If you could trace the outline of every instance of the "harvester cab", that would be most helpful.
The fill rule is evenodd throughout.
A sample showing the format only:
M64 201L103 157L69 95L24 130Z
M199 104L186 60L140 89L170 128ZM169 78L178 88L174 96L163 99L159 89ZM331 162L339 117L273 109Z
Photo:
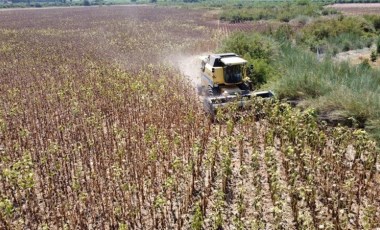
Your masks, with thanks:
M217 108L222 107L232 102L238 102L240 106L244 106L244 101L254 96L266 98L274 97L272 91L255 91L247 72L252 71L253 66L247 66L247 61L234 53L223 53L221 54L213 54L201 57L201 82L199 90L201 94L205 96L204 103L205 108L211 115L215 115Z

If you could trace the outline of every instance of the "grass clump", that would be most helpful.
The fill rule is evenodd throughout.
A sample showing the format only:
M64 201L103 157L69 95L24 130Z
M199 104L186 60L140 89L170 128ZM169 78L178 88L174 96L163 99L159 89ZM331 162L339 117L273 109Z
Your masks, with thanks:
M346 120L350 117L354 119L362 126L380 119L380 72L364 65L352 66L347 63L336 63L329 58L322 60L318 60L316 56L299 48L293 47L286 45L281 48L281 53L275 68L283 70L281 78L274 82L272 82L272 86L279 97L284 98L299 99L303 101L303 106L312 107L316 108L319 113L331 120Z

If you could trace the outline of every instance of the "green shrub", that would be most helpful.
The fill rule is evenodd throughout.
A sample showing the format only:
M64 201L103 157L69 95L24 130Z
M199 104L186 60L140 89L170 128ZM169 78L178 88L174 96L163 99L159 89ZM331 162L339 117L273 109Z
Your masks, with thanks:
M224 41L222 46L219 50L219 52L233 52L239 54L243 56L248 56L253 59L262 59L269 62L278 54L278 44L272 39L259 34L248 34L239 32L234 34Z
M378 37L376 43L376 49L378 54L380 54L380 37Z
M373 42L376 33L372 24L363 18L359 17L341 17L341 18L326 20L319 20L305 26L301 31L297 41L302 44L306 44L311 50L315 50L315 44L323 43L327 44L328 51L331 53L334 48L340 51L346 51L354 49L359 49L365 47L370 47Z
M231 21L233 23L238 23L242 21L243 21L244 18L240 15L233 15Z
M275 39L279 41L283 41L290 40L294 33L294 32L291 26L287 24L283 24L275 31L273 35L274 35Z
M330 15L337 14L338 12L336 9L332 8L324 8L321 13L321 14L325 16Z
M349 33L361 35L371 34L375 32L372 24L367 21L363 18L357 17L345 17L341 19L319 20L306 26L301 32L306 36L314 36L321 39L333 36L336 36L343 33Z
M311 4L311 1L309 0L298 0L296 1L297 5L303 6Z
M217 52L233 52L238 54L242 56L247 60L249 65L254 65L254 70L249 76L254 84L258 86L266 82L268 78L272 78L275 74L273 67L271 66L274 59L277 57L279 48L278 44L272 39L259 34L249 34L240 32L232 35L228 39L223 42L223 46Z
M350 41L348 40L344 40L342 50L343 51L345 52L351 50L351 48L352 46Z
M252 73L250 73L249 77L254 85L258 87L259 86L265 83L272 78L275 74L274 68L273 68L271 64L262 59L249 59L249 57L245 57L249 62L253 64L254 68Z
M378 15L365 15L364 18L368 20L368 21L372 23L375 30L380 31L380 16Z

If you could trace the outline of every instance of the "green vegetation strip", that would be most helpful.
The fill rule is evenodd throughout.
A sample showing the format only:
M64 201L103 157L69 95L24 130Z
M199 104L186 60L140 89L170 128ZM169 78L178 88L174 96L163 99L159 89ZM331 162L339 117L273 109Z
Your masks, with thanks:
M313 17L324 15L336 14L338 12L334 9L330 8L323 8L323 4L317 3L312 3L308 1L301 1L295 2L284 2L276 3L264 2L256 3L246 6L243 3L232 6L225 6L223 11L220 17L221 20L223 20L235 23L245 21L265 20L272 19L277 19L284 22L288 22L292 19L302 16Z
M272 88L279 98L284 98L301 101L301 106L315 108L321 117L335 123L341 123L366 127L379 141L380 135L380 126L378 126L380 118L380 70L372 69L366 62L358 66L353 66L348 63L339 63L327 55L318 59L318 55L305 49L305 43L300 42L299 46L290 41L292 36L287 33L286 27L280 27L277 31L273 32L271 37L256 34L238 33L231 36L226 40L220 51L229 51L239 53L255 66L255 70L250 76L254 82L267 88ZM308 31L307 27L304 31Z

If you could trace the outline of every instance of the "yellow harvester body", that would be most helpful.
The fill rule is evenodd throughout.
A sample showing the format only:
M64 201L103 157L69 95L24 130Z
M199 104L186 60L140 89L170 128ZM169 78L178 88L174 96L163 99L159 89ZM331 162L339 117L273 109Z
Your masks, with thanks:
M246 77L245 65L247 64L247 61L237 55L233 53L225 53L223 54L213 54L206 56L201 57L202 63L202 84L206 86L207 85L220 85L218 86L227 85L236 85L241 84Z
M257 92L253 91L253 87L247 75L247 61L234 53L223 53L221 54L209 54L211 55L201 57L201 83L199 91L206 96L204 102L205 107L211 114L215 114L217 108L225 105L233 101L239 100L239 103L243 105L245 101L253 96L257 96L267 98L274 96L271 91L263 91ZM253 67L249 67L253 72Z

